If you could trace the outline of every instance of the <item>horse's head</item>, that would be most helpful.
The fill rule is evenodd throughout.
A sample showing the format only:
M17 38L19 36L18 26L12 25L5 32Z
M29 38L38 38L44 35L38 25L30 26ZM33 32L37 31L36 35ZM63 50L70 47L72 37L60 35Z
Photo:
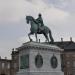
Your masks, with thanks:
M31 22L33 19L33 17L31 16L26 16L26 21L28 25L30 20Z

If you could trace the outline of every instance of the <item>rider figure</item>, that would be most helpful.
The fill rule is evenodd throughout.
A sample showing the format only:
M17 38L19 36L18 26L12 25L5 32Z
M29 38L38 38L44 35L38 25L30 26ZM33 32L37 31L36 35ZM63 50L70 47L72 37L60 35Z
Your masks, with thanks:
M42 17L40 13L38 15L38 19L37 17L36 21L38 24L38 30L40 33L40 30L43 30L43 26L44 26Z

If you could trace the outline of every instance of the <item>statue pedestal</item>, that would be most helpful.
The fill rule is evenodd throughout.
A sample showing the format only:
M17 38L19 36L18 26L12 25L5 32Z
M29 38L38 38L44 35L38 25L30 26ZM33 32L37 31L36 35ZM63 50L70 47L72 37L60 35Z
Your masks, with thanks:
M24 43L21 47L17 48L19 51L19 73L18 71L16 75L64 75L64 74L61 70L61 60L60 55L63 50L58 47L54 45L49 44L45 44L33 42L26 42L28 43Z

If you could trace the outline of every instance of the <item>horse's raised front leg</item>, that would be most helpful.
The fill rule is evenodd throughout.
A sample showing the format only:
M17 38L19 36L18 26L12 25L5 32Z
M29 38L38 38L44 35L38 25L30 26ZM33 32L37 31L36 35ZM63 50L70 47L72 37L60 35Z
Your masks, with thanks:
M36 34L35 32L36 42L38 42L37 36L37 32Z
M30 40L31 41L32 41L31 37L29 36L33 33L30 32L28 35L28 36Z

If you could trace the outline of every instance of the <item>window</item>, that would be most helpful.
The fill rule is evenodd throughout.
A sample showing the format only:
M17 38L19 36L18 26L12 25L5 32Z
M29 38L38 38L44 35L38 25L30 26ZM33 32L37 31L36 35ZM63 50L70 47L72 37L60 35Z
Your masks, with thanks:
M51 58L50 63L51 61L51 67L55 69L55 67L56 69L58 65L58 61L56 57L56 56L53 55Z
M2 63L2 69L4 69L5 65L5 63Z
M25 69L29 68L29 55L22 55L20 58L20 69Z
M38 54L35 58L35 64L37 68L38 68L42 67L43 63L43 59L41 55Z
M8 63L7 68L10 69L10 63Z
M67 65L70 65L70 61L67 61Z
M69 72L71 71L67 72L67 75L73 75Z
M75 57L75 54L71 55L74 57Z
M61 69L64 73L64 56L65 55L61 54Z
M67 61L67 67L70 67L70 61Z
M75 61L73 61L73 67L75 67Z
M66 54L66 57L70 57L70 54Z
M17 63L14 63L14 68L17 68Z

